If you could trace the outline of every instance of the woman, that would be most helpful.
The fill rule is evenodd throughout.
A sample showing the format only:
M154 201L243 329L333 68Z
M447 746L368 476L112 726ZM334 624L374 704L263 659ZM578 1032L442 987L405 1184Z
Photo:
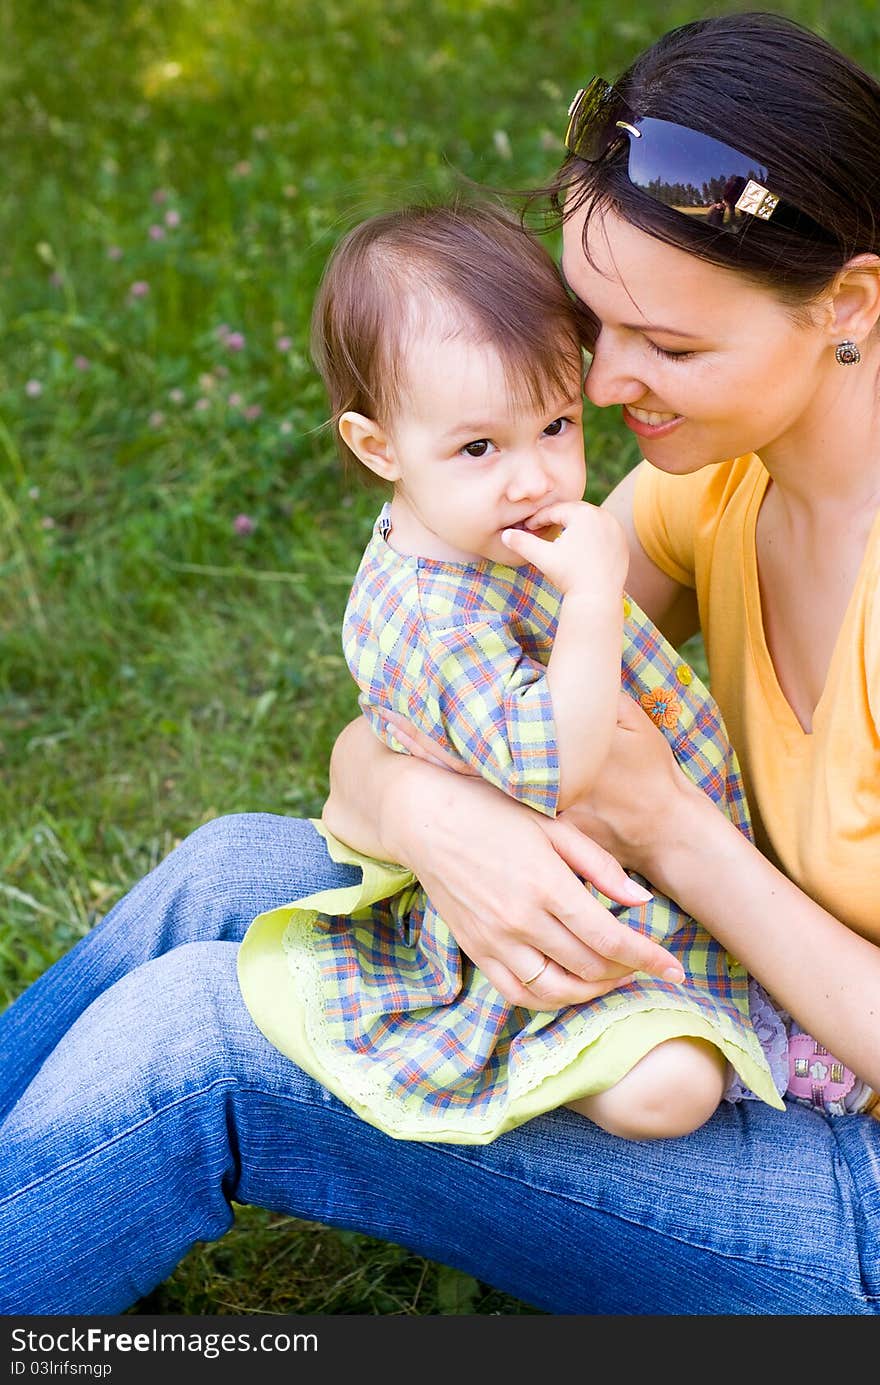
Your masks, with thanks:
M360 849L412 866L469 954L510 1000L538 1007L580 1001L621 973L622 942L576 878L611 868L598 841L701 919L792 1015L870 1085L880 1089L880 1045L872 1019L880 991L880 929L874 904L880 884L880 389L880 209L875 148L880 88L820 40L775 16L731 16L676 30L643 56L613 91L591 86L568 131L574 154L560 176L567 279L598 325L586 393L596 405L620 405L654 467L627 478L608 501L631 535L630 590L670 637L680 641L702 621L715 691L744 764L764 853L757 851L679 774L660 735L632 703L622 702L615 745L593 800L548 824L480 781L386 751L360 722L343 732L334 754L327 825ZM390 1238L556 1313L871 1314L880 1304L880 1123L791 1105L783 1115L755 1102L725 1107L684 1141L627 1145L566 1111L540 1118L484 1147L442 1147L390 1140L358 1120L262 1041L242 1007L235 984L236 944L254 913L345 878L309 826L275 817L224 818L196 832L9 1010L0 1025L4 1159L0 1168L0 1307L5 1312L114 1312L166 1277L194 1240L217 1237L232 1223L231 1198ZM724 199L724 223L701 225L701 212ZM558 964L575 942L581 976Z

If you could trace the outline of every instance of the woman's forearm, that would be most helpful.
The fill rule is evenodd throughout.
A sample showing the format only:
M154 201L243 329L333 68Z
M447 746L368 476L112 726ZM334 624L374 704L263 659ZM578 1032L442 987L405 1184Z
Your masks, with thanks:
M331 755L331 790L322 818L333 835L365 854L411 868L463 950L511 1004L550 1010L589 1001L613 988L635 970L681 980L680 965L663 947L621 922L582 885L588 879L607 897L625 904L643 904L646 895L612 857L566 822L548 819L477 777L462 775L384 747L363 719L344 728ZM540 990L526 988L521 979L540 968Z
M418 767L416 762L389 749L375 735L363 717L359 717L340 732L332 751L329 771L330 791L322 813L322 820L335 836L364 854L386 860L397 860L396 845L387 839L396 837L384 807L394 796L398 775Z
M418 823L429 824L459 781L459 777L411 755L394 752L379 740L364 717L359 717L342 730L332 750L329 773L330 791L322 812L322 821L336 837L366 855L414 868L412 840L425 837L418 830Z
M765 987L770 994L810 1033L876 1089L880 1091L880 947L849 928L806 895L760 853L699 791L689 786L680 793L676 811L664 822L664 841L657 846L647 872L654 886L662 889L705 926Z

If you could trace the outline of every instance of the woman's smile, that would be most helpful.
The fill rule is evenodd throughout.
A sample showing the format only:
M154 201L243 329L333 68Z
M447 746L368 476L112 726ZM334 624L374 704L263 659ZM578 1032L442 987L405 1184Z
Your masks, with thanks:
M684 416L672 413L664 413L640 409L632 405L623 404L622 409L624 424L639 436L650 438L657 438L665 436L684 421Z

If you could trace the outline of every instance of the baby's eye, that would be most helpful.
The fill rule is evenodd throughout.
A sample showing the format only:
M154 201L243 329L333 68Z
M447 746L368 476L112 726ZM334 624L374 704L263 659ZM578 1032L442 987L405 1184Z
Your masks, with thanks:
M463 454L475 458L481 458L487 455L496 446L488 439L477 439L465 445L460 449Z
M557 436L564 432L570 424L570 420L564 417L560 417L548 424L544 429L544 434L551 436Z

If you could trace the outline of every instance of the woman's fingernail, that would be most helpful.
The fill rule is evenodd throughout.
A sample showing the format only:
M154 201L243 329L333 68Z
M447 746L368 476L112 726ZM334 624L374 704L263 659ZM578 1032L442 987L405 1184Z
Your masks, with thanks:
M639 900L643 902L650 902L653 898L652 893L643 887L634 882L630 882L633 894Z
M685 976L683 970L679 967L670 967L662 972L662 979L676 983L680 983L684 982Z

